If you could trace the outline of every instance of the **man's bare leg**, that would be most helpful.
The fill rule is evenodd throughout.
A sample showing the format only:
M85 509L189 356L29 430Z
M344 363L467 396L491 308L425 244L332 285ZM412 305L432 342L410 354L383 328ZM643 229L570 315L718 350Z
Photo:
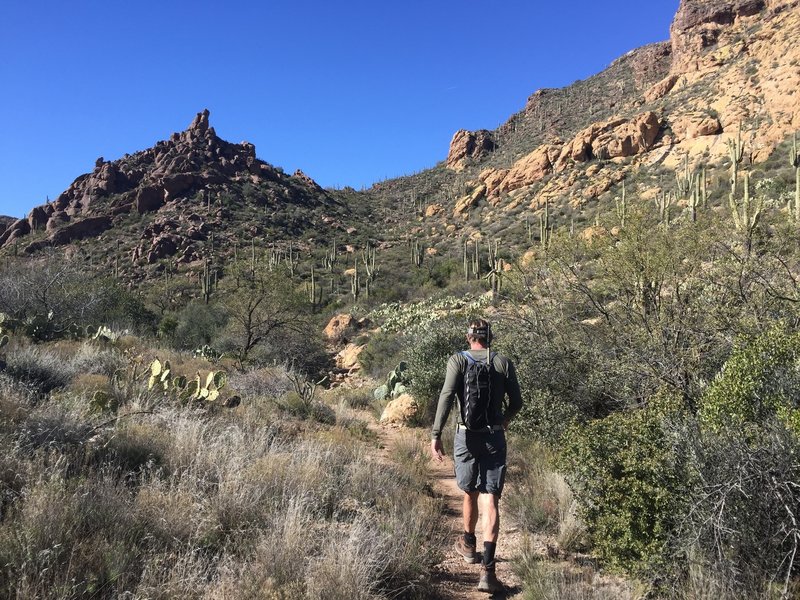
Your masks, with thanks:
M492 494L480 494L479 498L480 510L482 517L483 538L484 542L496 543L499 535L499 496ZM466 512L465 514L465 525L466 523Z
M478 492L465 492L463 499L463 515L464 531L471 534L475 534L475 530L479 517L478 502L479 494Z

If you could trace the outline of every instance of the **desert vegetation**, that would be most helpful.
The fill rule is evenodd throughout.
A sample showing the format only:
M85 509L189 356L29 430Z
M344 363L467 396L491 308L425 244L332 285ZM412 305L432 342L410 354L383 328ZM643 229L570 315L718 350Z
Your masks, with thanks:
M108 598L124 596L158 598L338 598L427 597L431 568L437 557L438 504L425 490L424 475L411 459L377 463L374 434L367 427L358 393L316 394L301 372L281 364L236 370L237 355L218 363L160 345L153 339L127 334L114 339L35 341L15 329L4 347L5 368L0 379L0 596L22 598ZM176 377L223 369L230 373L217 399L179 397L163 390L160 377L148 386L152 360L158 355ZM98 393L114 400L97 404Z
M55 251L32 258L5 256L0 271L0 356L0 587L4 596L23 598L133 597L422 598L433 594L433 569L442 547L441 508L431 491L418 437L401 437L388 453L380 453L371 423L397 391L409 391L417 401L416 425L428 426L448 356L462 343L464 321L483 314L495 323L497 349L515 360L526 406L513 427L512 482L505 510L526 537L515 564L528 598L685 598L790 597L797 592L800 423L800 354L795 141L789 138L768 162L749 168L735 139L725 168L681 166L669 188L649 200L638 195L642 172L592 205L568 214L549 206L510 230L509 239L404 238L381 242L369 234L351 244L324 239L314 246L279 243L210 255L199 266L135 282ZM361 348L362 388L333 385L331 354L344 344ZM320 334L325 322L342 311L370 325L325 341ZM387 386L375 400L372 387Z

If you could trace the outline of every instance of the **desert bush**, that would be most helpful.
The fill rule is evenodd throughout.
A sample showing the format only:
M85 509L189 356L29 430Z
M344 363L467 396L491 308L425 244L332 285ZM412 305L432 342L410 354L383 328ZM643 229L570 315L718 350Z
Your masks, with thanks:
M702 426L707 430L718 432L724 429L748 429L778 418L800 436L800 333L775 328L735 350L701 399L699 415Z
M532 533L547 533L555 536L560 547L568 552L585 549L588 541L585 527L577 514L578 506L572 492L564 478L556 470L556 455L539 442L517 436L509 446L511 450L509 466L516 485L510 487L505 501L509 517L525 531Z
M419 414L422 422L431 422L435 414L437 400L445 379L447 361L452 354L466 347L465 334L467 321L459 317L452 316L429 323L424 332L417 333L408 343L404 355L408 362L408 369L411 380L410 389L419 407Z
M680 398L663 392L651 399L646 407L614 414L580 427L570 434L565 450L566 472L581 507L581 514L591 537L594 549L609 565L628 572L637 573L659 567L667 557L668 545L687 509L688 493L692 486L690 465L691 449L690 426Z
M286 368L278 366L251 369L241 372L234 372L229 375L228 385L246 400L253 400L267 398L278 398L284 395L294 387L289 377L289 372Z
M120 352L112 347L106 348L94 343L87 342L83 342L72 355L69 361L71 370L77 373L104 375L108 377L112 376L116 370L124 366L124 360Z
M193 350L207 344L211 344L220 330L224 327L227 320L225 311L215 304L208 304L197 300L190 303L182 310L175 315L176 323L171 338L174 347L178 349Z
M800 547L800 533L796 520L797 508L800 504L800 491L797 484L800 479L800 442L794 432L776 419L762 424L757 431L751 428L746 436L734 429L705 434L697 452L697 484L681 541L692 557L694 565L705 573L713 574L716 581L724 581L727 588L752 597L767 597L771 594L788 598L800 569L797 558Z
M522 582L524 591L523 600L632 600L639 597L628 584L620 581L602 581L590 566L567 566L548 564L527 545L514 562L514 567Z
M386 373L392 370L400 362L400 354L402 350L402 336L379 332L371 336L365 347L359 355L358 359L360 364L366 373L373 377L378 378L384 377Z

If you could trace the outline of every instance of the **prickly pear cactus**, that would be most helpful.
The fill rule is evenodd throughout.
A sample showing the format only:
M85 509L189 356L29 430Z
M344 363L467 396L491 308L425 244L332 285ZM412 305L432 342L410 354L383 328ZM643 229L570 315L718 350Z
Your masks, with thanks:
M163 364L156 358L150 365L151 374L148 383L148 389L152 390L157 385L165 391L169 391L171 369L169 361L165 361Z
M376 400L381 401L388 397L393 399L402 394L407 392L405 371L407 371L407 362L401 361L397 367L391 371L387 377L386 383L374 390L373 395Z

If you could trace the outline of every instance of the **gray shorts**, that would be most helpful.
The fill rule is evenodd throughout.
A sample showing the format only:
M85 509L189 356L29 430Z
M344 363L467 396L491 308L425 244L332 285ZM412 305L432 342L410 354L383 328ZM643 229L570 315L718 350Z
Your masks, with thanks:
M502 493L506 470L506 445L505 434L504 430L481 432L466 431L460 428L456 431L454 445L454 458L456 479L458 486L462 491L494 494L499 497Z

